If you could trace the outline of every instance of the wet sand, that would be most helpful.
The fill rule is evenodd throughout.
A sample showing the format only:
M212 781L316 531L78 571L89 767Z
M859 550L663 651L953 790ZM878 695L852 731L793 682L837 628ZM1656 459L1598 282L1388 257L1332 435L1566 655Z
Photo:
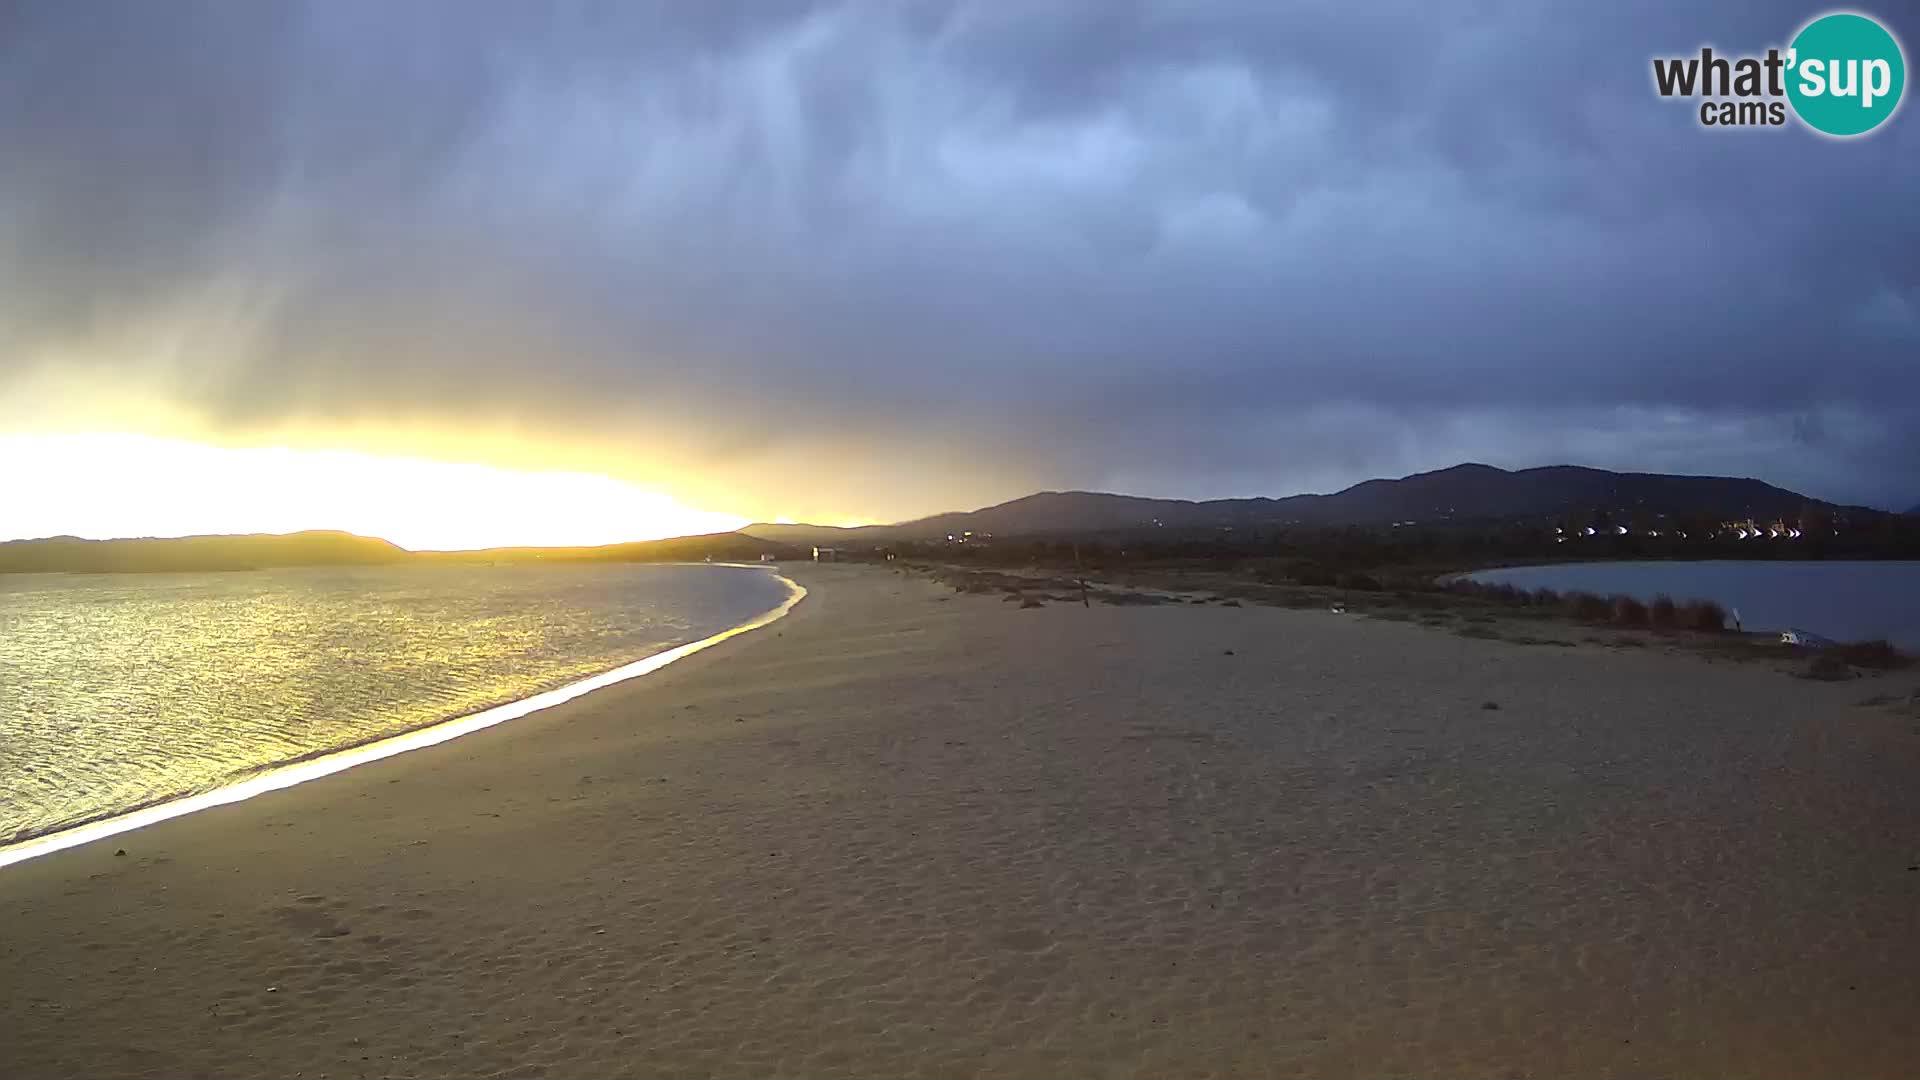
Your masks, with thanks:
M1912 675L1827 685L1646 650L1532 648L1331 613L1206 605L1028 609L877 569L812 566L795 575L812 593L787 619L637 680L460 740L0 871L0 1076L294 1076L1910 1076L1920 1054L1920 718L1860 700L1912 691Z

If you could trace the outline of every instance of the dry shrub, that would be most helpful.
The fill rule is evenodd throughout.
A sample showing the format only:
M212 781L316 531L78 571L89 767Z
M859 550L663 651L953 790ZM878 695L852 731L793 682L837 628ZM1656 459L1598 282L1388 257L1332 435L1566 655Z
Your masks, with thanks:
M1664 593L1656 596L1648 610L1649 621L1653 627L1664 630L1677 628L1679 616L1678 608L1673 599Z
M1677 612L1679 627L1686 629L1709 632L1722 632L1726 630L1728 617L1726 610L1715 601L1694 600L1680 606Z
M1630 596L1624 595L1615 595L1611 600L1613 621L1617 624L1626 626L1641 627L1648 625L1649 617L1649 610L1645 604Z
M1889 642L1884 639L1876 639L1837 646L1830 651L1851 666L1880 670L1891 670L1904 667L1911 663L1911 658L1901 653Z
M1885 671L1904 667L1912 663L1912 658L1901 653L1889 642L1882 639L1836 645L1820 649L1811 658L1801 677L1825 681L1836 681L1852 677L1854 667Z
M1834 651L1821 651L1813 657L1800 677L1821 681L1840 681L1852 678L1852 670L1846 661Z
M1590 621L1606 621L1612 616L1612 605L1604 598L1592 593L1581 591L1573 591L1565 594L1564 601L1569 614L1578 619Z
M1294 568L1290 574L1292 581L1300 586L1313 587L1335 587L1338 583L1338 577L1332 570L1317 564L1306 564Z

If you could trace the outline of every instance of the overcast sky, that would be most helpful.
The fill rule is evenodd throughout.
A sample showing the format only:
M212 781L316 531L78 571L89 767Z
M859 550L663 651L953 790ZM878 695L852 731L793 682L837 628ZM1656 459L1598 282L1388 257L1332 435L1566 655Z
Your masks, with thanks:
M1911 105L1873 136L1842 143L1799 128L1715 132L1651 90L1650 57L1782 45L1820 6L1747 0L1602 3L953 2L367 3L53 3L0 4L0 430L145 430L240 445L309 443L605 471L744 516L893 519L1069 486L1195 498L1318 490L1470 460L1752 475L1827 498L1903 507L1920 499L1920 124ZM1882 5L1911 56L1920 25Z

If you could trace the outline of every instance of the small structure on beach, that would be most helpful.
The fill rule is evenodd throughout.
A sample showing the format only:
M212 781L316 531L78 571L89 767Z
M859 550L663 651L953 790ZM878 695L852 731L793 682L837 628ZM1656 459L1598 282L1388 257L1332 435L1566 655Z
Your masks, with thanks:
M838 561L838 552L837 548L816 546L812 549L814 562L827 562Z

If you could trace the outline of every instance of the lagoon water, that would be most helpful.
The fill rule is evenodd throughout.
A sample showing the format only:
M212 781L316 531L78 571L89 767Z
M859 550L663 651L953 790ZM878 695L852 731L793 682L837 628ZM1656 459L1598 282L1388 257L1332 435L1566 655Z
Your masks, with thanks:
M582 566L310 568L245 572L148 575L0 575L0 845L149 804L221 786L270 766L400 733L563 685L748 621L785 601L785 583L762 570L719 566Z
M1727 561L1625 561L1504 568L1472 574L1474 580L1529 589L1582 590L1603 594L1623 593L1647 601L1662 593L1678 600L1710 599L1738 612L1743 628L1754 632L1799 628L1841 641L1886 639L1908 649L1920 649L1920 561Z

